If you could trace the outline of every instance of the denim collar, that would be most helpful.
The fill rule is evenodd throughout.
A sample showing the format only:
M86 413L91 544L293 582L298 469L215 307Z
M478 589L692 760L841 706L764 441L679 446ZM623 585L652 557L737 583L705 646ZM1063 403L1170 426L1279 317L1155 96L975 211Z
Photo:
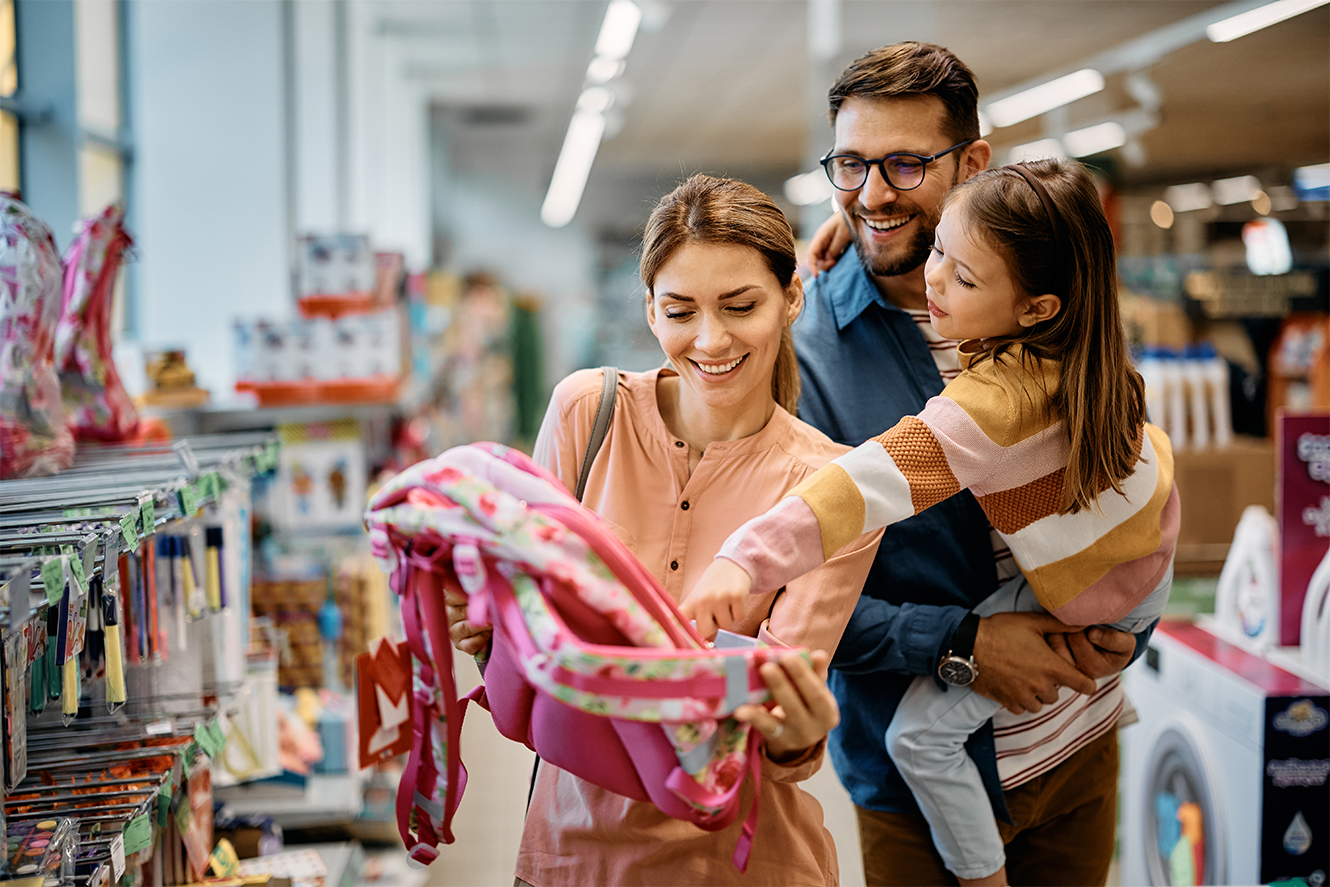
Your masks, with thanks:
M838 331L842 330L857 319L872 303L876 303L888 311L902 311L883 297L860 262L855 247L851 244L834 267L818 278L826 290L828 299Z

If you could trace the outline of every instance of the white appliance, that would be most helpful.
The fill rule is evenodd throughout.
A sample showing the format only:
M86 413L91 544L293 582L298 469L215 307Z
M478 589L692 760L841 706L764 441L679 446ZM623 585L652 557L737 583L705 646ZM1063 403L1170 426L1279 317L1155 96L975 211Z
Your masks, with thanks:
M1330 692L1190 623L1163 623L1155 631L1145 655L1124 674L1124 685L1141 721L1122 732L1120 847L1121 883L1125 885L1199 884L1263 884L1295 878L1312 887L1324 887L1330 867Z

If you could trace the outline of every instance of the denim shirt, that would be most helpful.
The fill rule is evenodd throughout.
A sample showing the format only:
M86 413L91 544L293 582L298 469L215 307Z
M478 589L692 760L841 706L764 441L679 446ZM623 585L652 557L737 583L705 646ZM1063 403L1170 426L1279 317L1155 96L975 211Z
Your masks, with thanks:
M840 704L842 720L828 741L834 767L856 806L894 813L918 808L884 747L884 732L913 677L933 674L962 616L998 587L988 520L967 490L915 516L887 528L857 606L833 659L829 683ZM833 269L820 275L807 290L804 312L792 329L803 383L798 415L839 443L856 446L922 409L945 386L915 319L881 297L851 247ZM998 818L1008 819L1001 793L990 721L967 745L981 772Z

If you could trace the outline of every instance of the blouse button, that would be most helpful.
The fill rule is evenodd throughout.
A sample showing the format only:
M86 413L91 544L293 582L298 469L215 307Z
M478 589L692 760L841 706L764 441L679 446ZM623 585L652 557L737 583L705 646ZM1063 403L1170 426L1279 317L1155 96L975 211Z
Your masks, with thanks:
M677 571L679 565L677 560L672 560L670 563L670 569L673 571Z
M684 501L681 505L681 510L688 510L690 506L688 501Z
M683 441L676 440L675 442L675 446L681 448L685 445Z

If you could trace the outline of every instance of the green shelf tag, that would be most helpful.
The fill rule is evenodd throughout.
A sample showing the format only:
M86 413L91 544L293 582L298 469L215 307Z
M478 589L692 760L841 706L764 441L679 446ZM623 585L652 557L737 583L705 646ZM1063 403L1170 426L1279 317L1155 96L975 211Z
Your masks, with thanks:
M198 511L198 495L193 483L187 483L178 491L178 495L181 511L186 518L192 517Z
M138 543L138 536L136 528L136 524L137 514L132 513L121 518L119 523L124 541L127 548L132 549L136 548Z
M41 573L44 590L49 604L57 605L63 596L64 586L63 557L57 557L46 560L42 565Z
M126 855L131 855L139 852L151 846L152 840L152 824L148 814L143 814L131 820L123 829L124 849Z
M221 731L214 731L213 725L197 724L193 736L195 741L209 757L215 759L220 753L225 744L225 738L222 736L219 744L217 734Z
M87 581L82 558L71 550L68 554L68 561L75 581L81 591L87 589Z
M153 500L149 498L142 503L140 509L141 526L143 535L150 535L154 533L155 529L155 508Z
M211 734L213 743L219 756L225 748L227 743L227 738L220 723L215 719L205 727L206 731Z

